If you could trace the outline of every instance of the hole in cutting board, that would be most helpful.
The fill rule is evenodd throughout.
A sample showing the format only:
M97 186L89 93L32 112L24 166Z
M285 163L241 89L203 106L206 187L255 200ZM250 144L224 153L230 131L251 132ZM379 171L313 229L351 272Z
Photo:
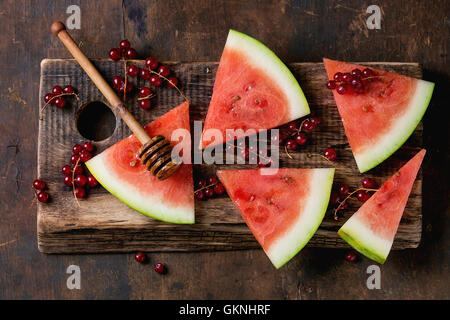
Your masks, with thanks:
M76 123L79 133L85 138L89 140L98 141L105 140L113 134L116 126L116 119L114 114L109 107L100 101L93 101L87 103L81 107L76 116Z

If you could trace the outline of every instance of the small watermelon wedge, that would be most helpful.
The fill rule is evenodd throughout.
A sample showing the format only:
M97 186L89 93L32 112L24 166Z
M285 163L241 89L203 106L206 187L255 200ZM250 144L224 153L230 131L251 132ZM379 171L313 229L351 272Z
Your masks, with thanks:
M350 91L342 96L333 89L333 95L341 117L346 134L360 172L366 172L381 163L401 147L414 131L422 118L429 104L434 88L433 83L370 67L376 77L366 82L367 87L364 93L357 94ZM323 58L324 63L329 79L333 79L334 74L338 72L347 73L357 68L362 70L366 67L360 65L337 61Z
M249 135L245 131L252 129L258 132L276 127L310 113L307 101L296 79L286 66L272 51L259 41L235 30L230 30L216 75L213 93L205 121L203 134L200 143L200 148L210 147ZM222 135L222 143L211 138L205 136L205 132L210 129L217 129ZM243 132L230 137L226 133L227 129L235 130L241 128Z
M240 212L253 234L264 250L275 267L279 268L296 255L307 243L314 234L322 221L328 205L334 174L334 168L314 169L305 169L285 168L281 169L264 168L260 169L234 170L218 170L216 174L225 187L228 194Z
M194 212L193 181L192 168L191 164L183 164L174 175L165 180L159 181L138 161L137 152L141 144L135 136L131 135L110 147L85 163L89 170L104 188L126 204L140 213L159 220L173 223L190 224L195 222ZM189 103L185 102L149 124L144 128L151 136L162 135L170 142L173 131L180 128L190 131L189 114ZM185 147L190 149L190 138L185 136L181 143L189 143ZM172 145L179 143L172 141Z
M375 261L382 264L384 263L389 253L409 196L418 172L426 152L426 150L422 149L381 187L368 201L364 203L354 215L339 229L338 233L345 241L362 254Z

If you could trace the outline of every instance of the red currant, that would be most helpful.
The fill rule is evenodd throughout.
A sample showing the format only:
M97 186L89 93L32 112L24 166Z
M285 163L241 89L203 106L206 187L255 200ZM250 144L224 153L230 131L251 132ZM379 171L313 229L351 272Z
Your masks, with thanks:
M347 93L347 86L345 84L341 84L337 86L336 90L338 94L345 95L343 94Z
M151 107L151 103L149 99L143 99L145 100L140 100L139 103L140 107L145 110L150 108Z
M96 180L94 176L90 175L87 177L88 181L88 185L91 187L96 187L98 185L98 181Z
M337 155L336 151L332 148L327 148L323 153L323 154L328 160L332 161L336 160L337 156Z
M346 184L343 184L339 185L339 186L338 190L341 195L346 196L349 194L350 190L349 186Z
M135 77L139 74L140 68L134 65L130 65L128 68L127 73L130 77Z
M259 158L257 163L258 167L262 168L265 167L270 167L272 162L271 159L265 159Z
M162 82L162 79L157 75L153 75L155 74L151 75L150 80L150 84L156 87L157 87L161 86Z
M49 198L49 194L47 193L48 192L42 191L38 193L37 196L38 201L39 201L43 203L47 203Z
M372 179L370 178L364 178L362 181L362 185L364 188L371 189L375 189L377 186L376 182Z
M72 186L72 176L70 175L65 175L63 181L66 186Z
M329 80L326 85L327 88L331 90L335 89L336 87L336 82L333 80Z
M164 77L165 77L169 76L170 72L170 68L166 65L163 65L159 67L158 72L158 73Z
M204 190L203 190L206 197L210 198L214 196L214 192L213 188L210 187L208 188Z
M206 179L202 179L200 180L199 180L197 184L199 188L202 188L206 186L207 185L207 181Z
M303 129L307 131L312 131L315 127L315 126L313 122L309 120L305 120L303 123Z
M356 78L360 78L362 74L362 73L360 69L356 68L355 70L354 68L351 72L352 76Z
M169 82L168 81L168 86L172 88L176 87L178 84L178 79L175 77L173 76L168 78Z
M338 72L334 74L334 77L333 77L336 82L340 82L343 81L343 74L344 73Z
M62 168L61 172L63 173L61 174L67 175L71 174L72 170L71 166L67 165L64 165Z
M82 162L86 162L88 161L92 158L92 154L90 152L83 150L80 154L80 159Z
M88 180L86 176L82 175L77 175L75 178L75 184L80 187L84 187L87 184Z
M43 190L47 187L46 186L45 182L39 179L37 179L33 181L33 187L37 190Z
M119 49L117 48L112 48L114 49L110 49L109 54L109 58L113 60L113 61L117 61L120 60L121 56L121 53Z
M134 87L133 83L127 82L126 87L126 92L129 93L133 91ZM124 91L125 87L125 82L121 87L116 89L117 91L122 92Z
M211 185L216 184L218 181L216 177L214 176L210 177L208 180L208 184Z
M66 103L66 99L65 101L64 97L56 97L54 100L54 105L59 108L61 108L65 107Z
M220 183L217 183L214 187L214 193L218 195L222 195L225 191L225 189L222 183L218 182Z
M72 149L72 153L75 154L79 154L83 149L84 148L80 145L79 144L75 144Z
M293 139L288 139L285 144L286 148L290 151L294 151L296 150L298 146L295 140Z
M73 154L71 157L70 161L72 164L76 164L80 158L81 157L77 154Z
M80 187L76 187L75 190L75 194L76 198L85 198L86 196L86 192L84 188Z
M85 151L89 152L93 152L95 148L93 144L89 142L84 142L82 147Z
M197 191L196 191L194 195L196 199L201 201L202 200L205 198L205 195L203 191L201 190Z
M245 148L240 149L240 155L243 159L248 160L249 158L250 152L248 148L247 147L243 147Z
M150 71L147 69L141 69L140 72L140 78L144 80L146 80L150 79Z
M354 251L350 251L346 253L344 257L346 261L351 262L355 262L357 258L357 256L355 252Z
M320 125L322 121L321 118L317 117L314 117L310 119L311 122L314 126L315 127Z
M339 193L333 192L332 191L330 198L330 203L333 205L338 205L340 201L341 200L339 195L337 194Z
M363 69L362 73L364 77L370 77L374 76L374 72L370 69L368 68L364 68L366 69Z
M83 173L83 167L81 165L78 165L74 166L72 169L71 167L71 171L73 171L74 175L82 175Z
M53 87L52 92L53 95L59 95L63 93L63 88L62 90L61 86L57 85Z
M346 83L351 83L352 79L353 81L353 75L352 77L351 73L344 73L342 77L343 81Z
M307 142L307 135L304 133L301 132L299 133L295 136L295 140L298 145L305 145Z
M140 251L135 254L135 260L140 263L145 263L147 260L147 255L143 252Z
M151 56L147 58L145 64L146 62L146 66L152 70L156 69L158 67L158 63L159 63L157 59L156 58Z
M133 48L127 48L125 54L126 58L131 59L132 59L136 58L137 54L136 50Z
M47 93L44 97L44 101L45 103L49 103L54 104L54 100L52 100L52 99L54 95L51 93Z
M365 202L369 199L371 195L366 191L364 190L359 190L358 192L357 190L356 196L359 201L364 203Z
M74 89L71 85L67 85L63 88L63 92L67 94L71 94L74 93Z
M141 89L140 87L139 93L140 97L147 97L151 95L151 93L152 93L150 88L146 87L142 87Z
M296 122L292 122L288 124L288 129L290 132L294 132L293 133L298 131L298 124Z
M162 263L158 263L156 264L155 264L154 268L155 272L159 273L160 274L164 274L165 272L165 268L163 264Z
M112 81L113 83L114 88L118 89L118 88L122 87L124 82L122 77L120 76L114 76Z
M126 40L121 40L119 46L120 48L124 48L127 49L131 47L131 45L129 41L130 40L124 39Z

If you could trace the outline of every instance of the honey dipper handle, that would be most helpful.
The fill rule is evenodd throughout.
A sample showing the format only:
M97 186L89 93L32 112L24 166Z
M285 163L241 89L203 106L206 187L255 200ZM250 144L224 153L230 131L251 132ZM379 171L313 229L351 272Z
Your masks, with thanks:
M52 23L51 30L62 42L75 59L102 93L108 101L119 114L123 120L143 145L150 140L150 137L144 129L134 117L129 112L121 100L87 57L83 53L67 31L65 25L59 21Z

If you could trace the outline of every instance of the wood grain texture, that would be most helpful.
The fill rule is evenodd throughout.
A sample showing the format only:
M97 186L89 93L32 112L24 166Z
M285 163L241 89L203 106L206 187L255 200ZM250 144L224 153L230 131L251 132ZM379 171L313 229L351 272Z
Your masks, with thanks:
M70 156L72 144L81 143L84 139L77 130L76 120L80 107L91 101L105 100L74 60L43 60L41 74L41 97L54 85L70 83L79 90L80 101L72 100L72 105L66 109L48 108L40 124L39 134L38 172L53 191L51 204L38 205L38 243L41 251L47 253L98 252L118 252L139 250L152 251L185 251L228 250L258 248L257 243L229 198L218 198L196 203L196 225L179 225L159 222L144 216L129 208L102 188L92 190L87 200L80 200L81 208L77 207L69 188L64 187L60 170ZM335 182L347 184L357 189L363 176L359 174L346 138L331 92L325 88L326 74L322 63L294 63L289 66L300 82L314 114L324 119L323 125L312 133L310 141L304 149L289 156L282 151L280 158L280 167L336 167ZM218 63L171 63L172 68L181 81L183 90L191 102L190 113L192 121L204 119L207 111ZM421 177L420 173L410 197L394 243L393 249L416 248L421 237ZM172 88L157 88L152 111L145 111L138 107L135 96L130 96L127 103L132 113L144 124L165 113L182 101L182 97ZM420 125L407 143L389 159L365 176L372 176L381 184L386 180L420 149L422 130ZM348 246L335 232L360 205L357 201L350 201L344 217L335 222L330 209L319 229L309 243L310 246L341 248ZM364 63L419 78L423 75L417 63ZM116 129L110 138L94 143L99 152L130 134L129 130L116 114ZM95 64L109 82L115 74L123 74L123 64L104 60L95 60ZM194 175L204 176L213 174L217 168L248 168L256 165L194 165ZM330 163L318 156L308 157L308 153L320 153L330 145L338 151L339 159L334 163ZM130 79L138 88L144 84L142 80ZM142 60L133 62L142 65Z

